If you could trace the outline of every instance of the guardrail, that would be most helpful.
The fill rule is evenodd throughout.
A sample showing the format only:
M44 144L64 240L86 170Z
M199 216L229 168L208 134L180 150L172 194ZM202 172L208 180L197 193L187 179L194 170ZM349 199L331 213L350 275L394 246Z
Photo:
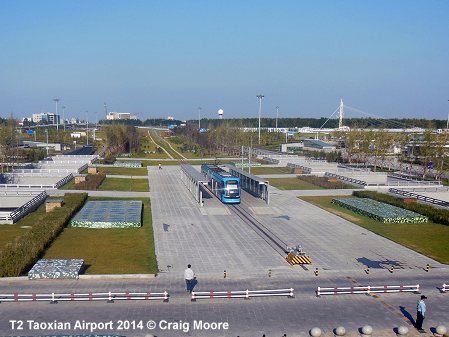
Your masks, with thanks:
M64 185L72 179L73 179L73 175L72 173L70 174L57 182L57 183L54 184L54 188L56 188L56 189Z
M422 195L407 191L399 189L390 188L388 191L391 193L403 196L409 198L414 198L421 201L434 204L443 207L449 207L449 202L438 199L433 198L424 196Z
M24 189L22 190L28 189L26 190L33 189L39 190L46 189L50 189L54 188L54 185L50 185L44 184L46 185L40 184L41 185L33 184L34 185L28 184L0 184L0 188L3 189L8 190L19 190Z
M50 175L53 176L57 176L63 174L74 173L78 173L79 168L75 168L71 169L16 169L12 172L15 174L24 174L42 176L46 176ZM85 166L87 167L87 163Z
M310 174L311 172L311 168L309 167L304 166L299 164L289 163L287 163L287 167L295 169L296 168L302 169L304 174Z
M39 207L47 197L47 193L44 191L39 194L35 197L23 205L11 212L1 212L0 215L0 221L6 221L11 224L14 223L25 215L32 211L33 211Z
M279 160L278 159L270 158L272 157L263 156L262 159L272 164L279 164Z
M442 285L441 292L445 292L449 291L449 284L445 284L445 283Z
M441 181L428 181L411 177L411 176L393 172L394 173L389 173L388 176L389 177L402 180L413 182L425 185L434 185L441 186Z
M336 174L329 172L325 172L325 176L328 177L336 178L340 180L346 181L355 184L365 186L367 186L367 182L365 181L360 180L344 176Z
M156 293L144 292L112 292L90 293L68 293L30 294L21 294L17 293L7 294L0 294L0 302L25 302L44 301L53 303L57 303L59 301L105 301L112 302L116 300L162 300L167 303L169 299L168 291L163 292Z
M289 288L287 289L278 289L260 290L252 291L248 290L240 291L226 291L212 292L214 291L206 292L198 292L192 291L191 301L196 301L196 299L201 299L224 298L241 298L248 299L252 297L258 297L281 296L286 296L290 298L294 297L294 288Z
M398 285L390 286L386 285L382 286L366 286L344 287L318 287L316 293L318 297L322 295L329 295L352 294L359 294L382 293L389 293L406 292L410 292L419 293L419 284L417 285Z

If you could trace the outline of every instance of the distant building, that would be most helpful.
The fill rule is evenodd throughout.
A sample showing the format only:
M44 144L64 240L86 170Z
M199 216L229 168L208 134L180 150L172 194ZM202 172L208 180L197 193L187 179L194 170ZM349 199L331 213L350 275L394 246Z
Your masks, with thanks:
M46 112L48 113L44 113L32 114L32 121L35 123L44 123L42 122L49 124L60 124L60 116L54 113L52 113Z
M78 124L79 123L79 119L75 118L71 118L69 122L71 123L69 124Z
M136 120L138 119L136 115L134 114L123 112L124 113L118 112L108 112L107 116L106 117L107 120Z
M305 139L303 143L303 148L304 150L313 151L318 151L331 152L336 150L336 146L335 144L327 143L323 141L315 139Z
M174 121L174 117L173 116L169 116L168 115L167 120L172 121Z

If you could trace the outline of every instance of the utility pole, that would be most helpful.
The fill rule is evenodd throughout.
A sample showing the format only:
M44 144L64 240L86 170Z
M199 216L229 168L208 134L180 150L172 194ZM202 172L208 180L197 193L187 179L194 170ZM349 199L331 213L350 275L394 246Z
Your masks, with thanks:
M279 110L279 106L276 106L276 133L278 129L278 118Z
M54 98L53 101L55 101L56 107L56 111L55 115L56 120L55 123L56 121L57 132L59 132L59 128L58 113L58 102L61 100L58 98Z
M259 100L259 115L258 132L258 144L260 144L261 130L260 132L261 124L261 116L262 104L262 100L264 97L264 95L260 94L256 96Z
M62 105L63 119L63 128L64 132L66 131L65 120L65 108L67 107L63 106Z
M198 130L202 129L201 128L201 123L200 125L201 121L201 113L202 107L198 107Z
M86 146L90 145L89 144L89 141L88 138L89 140L88 136L89 138L88 131L89 131L88 126L88 110L86 110Z
M48 158L49 150L49 146L48 133L48 129L45 129L46 137L46 152Z
M446 129L449 130L449 114L448 112L448 116ZM449 100L448 101L449 103Z

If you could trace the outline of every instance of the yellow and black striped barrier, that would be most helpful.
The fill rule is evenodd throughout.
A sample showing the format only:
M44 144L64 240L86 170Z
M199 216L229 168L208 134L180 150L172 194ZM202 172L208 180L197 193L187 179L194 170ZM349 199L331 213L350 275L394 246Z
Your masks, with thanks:
M289 253L286 258L289 263L293 265L296 264L311 264L312 262L310 257L306 255L296 255L292 253Z

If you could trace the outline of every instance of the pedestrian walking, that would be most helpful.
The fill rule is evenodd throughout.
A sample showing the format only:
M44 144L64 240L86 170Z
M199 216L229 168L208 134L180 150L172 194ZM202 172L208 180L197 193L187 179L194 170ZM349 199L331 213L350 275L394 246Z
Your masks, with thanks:
M159 162L158 167L160 171L162 168L162 166Z
M425 318L426 310L426 305L424 300L428 298L427 297L423 295L422 295L420 299L417 303L417 317L415 325L416 329L420 331L421 332L425 332L425 331L422 327L423 322Z
M193 288L193 283L195 276L190 264L188 264L187 269L185 269L184 273L184 277L186 284L186 291L190 293L192 292Z

